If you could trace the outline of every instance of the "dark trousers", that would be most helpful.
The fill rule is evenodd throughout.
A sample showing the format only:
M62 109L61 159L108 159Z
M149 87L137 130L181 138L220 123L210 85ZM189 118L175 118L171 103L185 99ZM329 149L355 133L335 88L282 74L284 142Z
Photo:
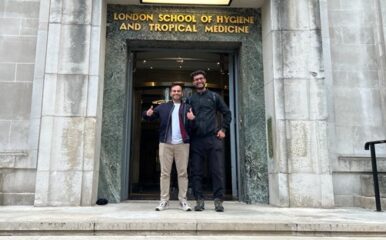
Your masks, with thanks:
M209 162L210 175L212 179L213 191L213 195L214 199L223 199L224 194L225 182L224 158L223 141L219 139L215 136L209 136L205 137L195 137L191 139L190 150L190 158L191 176L193 192L194 196L196 200L200 199L204 199L202 187L202 182L204 171L204 162L206 158Z

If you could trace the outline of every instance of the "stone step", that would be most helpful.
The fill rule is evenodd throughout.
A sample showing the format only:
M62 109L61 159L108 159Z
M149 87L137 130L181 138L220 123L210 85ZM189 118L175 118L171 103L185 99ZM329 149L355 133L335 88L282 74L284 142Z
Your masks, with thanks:
M367 175L362 174L360 177L361 189L361 196L368 197L372 197L374 196L374 192L373 175L365 174ZM386 197L386 174L379 174L378 177L378 181L379 185L380 195Z
M155 236L0 236L0 240L53 240L51 239L60 240L384 240L384 237L368 237L370 236L362 237L336 237L320 236L316 237L296 236L289 235L287 236L252 236L248 235L238 236L222 235L214 236L210 235L196 236L167 236L157 235Z
M354 206L368 209L372 209L374 210L376 209L375 198L374 196L370 197L362 196L354 196ZM386 210L386 198L381 198L381 208L384 210Z
M206 202L205 211L201 212L184 212L178 208L178 202L171 202L169 209L161 212L154 211L157 201L142 201L89 207L43 207L21 206L4 207L0 208L0 235L15 236L19 235L26 236L60 236L64 235L79 236L184 236L188 237L207 236L292 236L296 237L301 236L313 237L317 236L368 237L386 237L386 214L358 208L338 209L292 208L281 208L263 205L247 204L236 202L224 202L225 212L219 213L214 211L213 202Z

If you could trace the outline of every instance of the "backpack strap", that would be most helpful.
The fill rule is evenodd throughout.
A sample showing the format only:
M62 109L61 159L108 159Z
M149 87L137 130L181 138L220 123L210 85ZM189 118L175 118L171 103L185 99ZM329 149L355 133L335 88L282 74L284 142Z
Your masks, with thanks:
M190 96L186 98L185 103L191 106L191 96Z

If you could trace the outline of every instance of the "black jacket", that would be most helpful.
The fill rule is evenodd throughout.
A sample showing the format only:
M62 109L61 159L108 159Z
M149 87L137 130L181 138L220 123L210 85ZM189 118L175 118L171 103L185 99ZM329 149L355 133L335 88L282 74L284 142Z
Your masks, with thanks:
M162 143L167 143L168 137L171 133L171 122L172 114L174 107L173 101L169 101L160 105L155 108L152 116L147 116L146 114L147 110L142 113L143 119L150 121L160 119L159 140ZM189 143L191 137L189 137L191 121L187 119L186 115L190 108L190 106L184 103L181 103L179 111L179 117L181 129L181 133L184 143Z
M203 137L204 136L215 135L222 128L224 132L228 130L230 125L231 119L231 113L229 109L222 98L216 93L209 90L207 90L201 93L194 93L187 101L192 107L195 117L194 121L194 125L191 131L191 136ZM221 113L223 117L222 122L218 124L217 117L217 112Z

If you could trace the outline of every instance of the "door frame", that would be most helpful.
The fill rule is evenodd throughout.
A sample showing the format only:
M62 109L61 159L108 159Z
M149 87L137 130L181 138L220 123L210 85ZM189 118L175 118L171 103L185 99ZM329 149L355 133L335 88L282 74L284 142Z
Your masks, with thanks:
M209 52L224 53L228 54L229 74L228 80L229 88L229 108L232 114L232 120L230 126L230 143L231 163L232 195L233 199L241 199L240 193L241 185L239 159L240 159L239 146L239 127L237 123L239 122L238 109L237 103L239 98L238 93L238 87L237 80L239 77L239 48L226 49L204 48L200 49L194 48L194 51ZM121 181L121 201L128 200L130 190L131 166L131 162L133 155L131 147L132 148L133 106L133 92L134 88L133 81L134 53L140 51L192 51L192 48L172 48L158 47L156 46L151 48L147 47L131 47L128 41L127 56L127 72L125 108L124 144L122 156ZM189 45L188 41L185 45Z

